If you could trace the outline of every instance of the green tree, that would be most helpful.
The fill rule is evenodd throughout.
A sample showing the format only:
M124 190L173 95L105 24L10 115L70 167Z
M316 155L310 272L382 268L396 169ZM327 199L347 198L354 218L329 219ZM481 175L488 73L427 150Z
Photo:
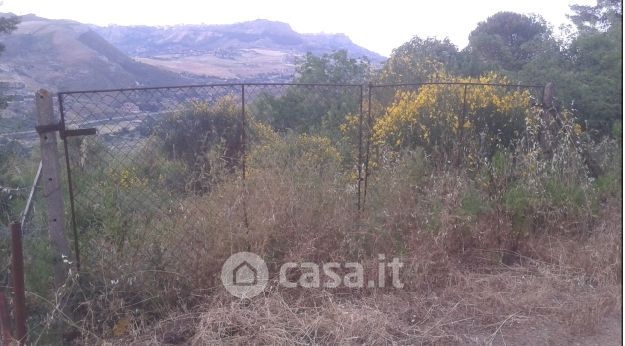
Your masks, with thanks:
M622 1L618 0L598 0L596 6L578 5L574 5L570 6L574 13L575 14L568 16L580 31L589 30L606 30L615 23L622 22Z
M451 72L459 70L461 59L457 47L446 38L442 41L435 38L422 39L416 35L408 42L393 50L391 56L386 62L380 74L379 78L382 82L391 83L412 83L425 81L444 69Z
M569 41L559 40L554 36L544 20L538 16L529 16L508 12L497 13L478 25L470 34L468 47L461 52L461 73L465 75L478 76L490 71L503 73L513 80L539 84L553 81L557 87L557 96L561 107L571 108L580 123L597 137L609 134L612 126L618 126L622 120L622 6L619 1L609 0L599 0L595 6L586 6L576 5L570 6L574 12L570 17L577 30Z
M0 214L2 217L2 221L8 221L16 215L13 206L16 198L15 194L20 190L15 188L16 184L22 180L15 176L12 171L11 167L15 162L14 160L21 155L23 155L23 150L20 150L21 146L16 142L11 141L0 145ZM13 16L7 17L0 17L0 34L9 34L15 30L20 18ZM6 97L0 95L0 108L5 108L7 104ZM4 45L0 42L0 52L4 51Z
M316 56L311 53L307 53L296 69L296 74L293 80L294 83L316 83L339 84L357 84L365 82L369 78L370 70L370 64L367 58L356 59L349 57L346 50L340 50L329 54L325 54L322 56Z
M359 87L313 86L290 86L283 91L270 90L262 94L252 106L252 112L257 120L269 124L275 129L282 132L290 130L300 133L320 133L337 140L340 136L338 128L348 114L357 112L360 98ZM370 63L365 59L359 59L349 58L346 51L343 50L321 56L307 54L296 70L296 74L292 82L296 83L347 84L361 84L368 80L370 73Z
M468 61L472 61L473 70L466 71L473 75L479 75L486 71L519 71L523 66L536 57L545 43L551 40L551 33L545 21L539 16L531 16L510 12L499 12L490 17L485 21L480 23L469 35L469 44L464 53Z
M568 43L543 43L542 49L537 51L533 59L527 62L518 73L518 78L525 81L543 82L554 81L557 87L556 95L563 107L572 108L579 123L597 138L611 133L611 128L620 124L622 119L622 7L619 2L608 0L599 0L596 6L570 6L574 12L570 17L577 28L577 32Z
M613 0L598 0L596 6L586 6L574 5L570 8L575 12L570 18L579 30L579 34L572 42L568 50L568 55L572 69L575 73L576 83L565 87L577 87L574 107L577 111L578 117L590 128L597 131L598 135L609 134L613 126L619 126L622 122L622 2Z
M18 25L20 21L19 17L13 16L9 16L5 17L0 17L0 35L6 35L11 33L16 30ZM4 95L0 95L0 109L6 108L8 100ZM0 54L5 48L4 44L0 43Z
M6 17L0 17L0 34L9 34L15 30L17 29L17 25L21 22L20 21L19 17L13 16L8 16ZM4 50L4 45L0 43L0 52Z

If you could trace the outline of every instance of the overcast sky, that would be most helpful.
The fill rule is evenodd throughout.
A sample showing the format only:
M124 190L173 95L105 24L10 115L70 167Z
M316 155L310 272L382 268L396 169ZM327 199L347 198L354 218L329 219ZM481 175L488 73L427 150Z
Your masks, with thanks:
M435 0L417 1L380 0L374 1L334 0L259 0L255 1L231 0L207 1L177 0L160 1L154 0L100 0L96 1L76 0L4 0L0 10L21 15L31 13L48 18L76 20L82 22L102 25L113 24L130 25L134 24L155 25L188 24L226 24L261 18L286 22L295 30L302 33L345 33L357 44L386 56L390 54L392 50L416 35L423 37L434 36L440 38L449 37L460 49L467 45L469 33L477 24L498 11L512 11L522 13L536 13L541 15L556 28L568 22L569 4L595 4L597 0Z

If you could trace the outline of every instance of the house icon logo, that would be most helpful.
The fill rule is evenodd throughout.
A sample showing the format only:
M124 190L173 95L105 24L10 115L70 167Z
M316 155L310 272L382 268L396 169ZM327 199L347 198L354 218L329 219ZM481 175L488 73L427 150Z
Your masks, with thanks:
M244 261L236 267L232 272L233 278L232 278L234 285L245 286L252 286L257 284L258 280L257 276L258 274L256 268L246 261Z
M268 269L263 259L259 256L253 253L247 252L240 252L232 255L227 259L222 267L221 276L222 283L228 292L237 297L242 298L251 298L262 292L266 286L268 281Z

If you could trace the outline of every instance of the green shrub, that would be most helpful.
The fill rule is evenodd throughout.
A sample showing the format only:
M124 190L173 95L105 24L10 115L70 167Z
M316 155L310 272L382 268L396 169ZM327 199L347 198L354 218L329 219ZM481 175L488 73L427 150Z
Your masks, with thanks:
M204 102L193 102L181 111L173 113L154 125L152 133L159 140L161 150L169 160L184 162L188 170L189 177L193 182L190 187L195 191L204 192L209 190L213 184L207 183L207 178L211 178L224 168L232 172L239 166L243 153L244 148L239 104L231 97L225 96L213 104Z
M298 135L291 133L284 136L278 136L258 144L254 147L249 155L248 173L251 175L256 171L263 169L279 167L278 168L289 167L294 176L313 178L333 179L330 175L337 171L340 166L341 158L340 154L332 144L328 138L318 136L302 134Z
M620 198L622 191L622 181L620 176L616 176L612 173L608 173L597 178L594 185L598 193L603 199L608 198Z
M461 200L461 213L470 217L474 217L481 213L485 212L490 208L486 205L486 201L484 201L478 190L474 188L471 188L463 193Z
M562 208L576 210L585 206L587 199L586 195L587 193L581 186L568 184L556 179L550 179L546 185L546 190L549 200L548 204L554 208Z

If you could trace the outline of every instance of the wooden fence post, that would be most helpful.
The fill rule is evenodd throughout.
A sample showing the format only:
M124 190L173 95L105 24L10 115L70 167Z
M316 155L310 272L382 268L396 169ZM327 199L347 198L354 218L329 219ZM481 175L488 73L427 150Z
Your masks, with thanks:
M52 96L47 90L41 89L35 94L37 114L37 120L41 151L42 164L43 196L46 202L47 208L47 220L50 245L53 258L54 284L57 290L63 285L67 276L67 270L68 266L64 265L64 259L70 259L70 248L65 233L63 194L61 189L59 169L59 159L56 132L59 130L53 128L60 123L54 117Z

